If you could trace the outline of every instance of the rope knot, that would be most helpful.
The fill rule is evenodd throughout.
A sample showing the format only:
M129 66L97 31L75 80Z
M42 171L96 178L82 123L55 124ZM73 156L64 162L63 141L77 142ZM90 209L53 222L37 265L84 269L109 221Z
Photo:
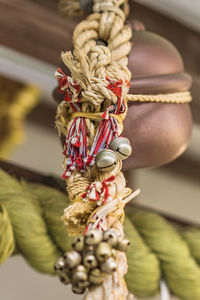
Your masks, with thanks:
M88 54L88 56L90 63L90 68L91 72L93 72L95 77L100 78L105 78L105 68L111 61L111 53L108 47L107 47L100 45L92 48Z
M99 0L94 0L94 4L95 3L93 7L93 11L96 13L100 13L104 11L114 12L116 14L120 16L123 21L125 20L125 15L124 13L119 7L121 3L122 2L118 0L114 0L108 1L110 0L105 1Z
M100 182L101 181L96 181L91 184L90 184L86 190L86 192L81 195L83 202L86 202L91 201L96 202L97 206L100 206L110 201L112 201L112 198L109 190L110 186L114 183L115 177L116 176L111 176L111 177Z

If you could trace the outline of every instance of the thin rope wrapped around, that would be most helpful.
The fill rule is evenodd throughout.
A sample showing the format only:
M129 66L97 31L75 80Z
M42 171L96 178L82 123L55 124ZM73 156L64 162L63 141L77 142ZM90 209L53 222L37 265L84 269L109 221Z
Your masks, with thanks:
M141 102L148 102L167 103L178 103L176 104L184 103L188 103L192 101L192 97L190 91L183 91L185 92L180 92L164 94L160 94L156 95L156 94L149 95L137 94L139 95L133 94L129 94L127 95L127 99L128 101Z
M199 300L200 296L200 268L198 264L200 261L199 251L200 247L199 239L200 233L200 228L196 227L183 227L178 230L171 224L162 217L157 214L139 210L129 207L126 212L127 216L124 223L125 233L128 238L131 242L131 246L127 253L129 269L126 278L129 290L140 298L154 296L159 291L159 283L162 275L166 281L172 293L183 299ZM11 255L17 252L24 256L28 263L35 269L40 272L50 274L54 274L53 266L57 255L70 249L71 242L70 238L66 235L65 227L60 217L68 201L67 196L63 193L55 189L39 184L28 184L24 182L19 182L0 169L0 204L1 208L0 217L0 262L1 264Z

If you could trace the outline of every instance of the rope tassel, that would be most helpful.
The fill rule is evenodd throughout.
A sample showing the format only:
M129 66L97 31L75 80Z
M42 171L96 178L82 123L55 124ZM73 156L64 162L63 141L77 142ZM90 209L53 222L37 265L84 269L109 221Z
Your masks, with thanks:
M67 76L59 67L55 73L55 77L58 81L59 87L58 86L58 90L60 93L64 93L65 95L64 101L69 102L79 102L79 94L81 90L80 84L79 86L72 78L73 77Z
M66 169L63 175L63 178L66 179L70 176L74 170L82 171L86 168L85 159L87 155L87 141L86 134L87 132L85 119L83 118L76 118L71 121L71 122L66 139L65 145L65 149L63 153L67 158L65 162L65 166L64 166Z
M88 157L87 164L89 165L93 165L94 163L94 159L98 152L103 149L107 148L111 141L115 138L119 136L119 130L118 123L117 119L111 116L110 115L110 114L115 115L120 115L125 113L126 109L126 107L124 99L122 96L122 89L123 81L121 80L110 80L107 76L106 79L109 83L106 87L110 90L117 96L117 100L116 104L108 106L106 109L102 114L101 116L103 119L100 123L98 127L96 135L91 149L90 156Z

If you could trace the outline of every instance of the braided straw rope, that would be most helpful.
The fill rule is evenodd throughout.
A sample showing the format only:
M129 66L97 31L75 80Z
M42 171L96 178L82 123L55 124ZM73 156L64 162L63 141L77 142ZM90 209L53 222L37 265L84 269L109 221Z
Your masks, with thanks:
M192 97L190 92L188 91L183 92L171 93L166 94L150 95L140 94L136 95L132 94L128 94L126 99L128 100L126 101L143 102L151 102L170 103L175 103L179 104L184 103L188 103L192 101Z
M177 227L177 224L171 223L157 214L142 210L138 210L133 207L129 206L126 212L126 218L124 224L124 228L126 235L131 242L127 255L129 268L125 278L129 289L140 298L150 298L154 295L159 292L159 284L162 277L166 281L172 293L181 299L188 300L200 300L200 228L192 226L183 226ZM0 169L0 264L2 264L9 256L19 254L23 255L29 265L39 272L50 274L55 274L53 267L55 261L62 253L71 249L71 240L66 234L64 225L60 219L63 210L68 202L68 195L58 190L54 188L39 184L34 184L19 180ZM62 184L58 178L55 179L61 188Z
M61 55L64 63L71 72L72 80L77 83L81 88L80 98L82 105L80 114L75 115L70 109L70 104L62 101L58 107L56 121L59 133L63 133L66 136L74 117L84 117L87 129L87 150L89 154L99 122L99 114L112 104L116 104L118 99L115 93L107 88L108 83L107 78L114 80L121 80L122 84L122 95L125 100L128 92L128 82L130 82L131 74L127 67L128 61L127 56L131 49L131 42L132 32L129 26L125 26L124 23L126 16L124 12L121 8L126 1L122 0L109 0L105 1L95 0L93 8L94 13L90 15L75 28L73 35L73 41L74 47L73 52L66 52ZM122 165L120 160L116 167L112 172L106 173L99 172L95 166L87 169L83 174L76 170L66 179L67 183L67 189L70 199L73 203L65 209L63 220L67 227L68 234L75 235L82 233L87 224L87 219L89 220L96 206L93 202L84 202L80 200L80 196L84 192L91 182L100 182L112 176L115 178L109 193L115 202L119 207L113 207L113 211L108 214L105 229L111 227L115 228L123 235L123 228L122 223L124 214L122 200L117 200L119 195L121 195L120 199L126 198L131 191L126 186L126 182L124 176L121 171ZM133 299L133 295L129 294L123 277L127 271L127 260L124 253L118 252L117 258L118 264L117 272L112 275L107 275L102 285L89 290L85 297L86 300L99 299L119 299L123 300L128 299ZM125 101L125 111L118 120L118 134L120 135L123 129L122 123L127 111L126 99ZM72 95L72 103L78 100ZM103 45L98 42L99 40L103 41ZM94 113L95 118L90 116Z
M126 115L128 107L126 101L138 101L169 102L178 103L191 101L189 92L160 95L128 95L129 85L131 74L127 67L128 63L128 55L132 46L130 40L132 36L132 32L130 27L124 24L126 15L122 9L125 0L94 0L93 14L89 15L86 19L76 26L73 35L73 41L74 47L73 52L63 52L61 55L64 65L71 71L71 81L80 87L80 92L77 99L77 93L73 91L70 95L70 102L63 101L59 104L57 112L56 121L58 132L63 134L67 137L75 118L85 119L87 131L87 155L89 155L99 124L102 118L102 113L109 107L118 103L118 98L114 91L108 88L108 79L115 81L120 81L121 85L122 96L124 100L124 112L120 115L112 115L118 124L118 135L120 135L123 129L123 121ZM62 219L67 226L68 235L75 235L82 234L94 215L94 210L96 216L100 215L107 208L98 207L95 201L83 202L81 197L91 183L100 183L109 178L115 177L109 190L109 196L114 200L107 204L110 210L106 213L106 220L104 226L104 230L112 227L116 229L123 235L124 206L126 200L132 197L131 190L126 187L126 182L124 176L121 171L122 165L120 160L116 167L112 172L106 173L102 173L94 166L81 172L76 169L72 172L70 176L66 177L67 189L72 204L65 209ZM102 299L111 300L115 299L126 300L133 299L133 295L128 292L123 276L127 273L127 260L125 254L118 250L117 259L118 264L117 271L112 275L106 275L105 279L102 285L88 290L84 300ZM70 106L72 104L77 102L81 103L81 111L73 112ZM66 157L63 166L67 171Z
M91 0L59 0L58 6L58 10L61 15L67 18L70 17L78 16L82 16L86 10L87 12L91 10L92 2ZM129 5L127 0L123 2L123 10L125 15L127 16L129 12Z

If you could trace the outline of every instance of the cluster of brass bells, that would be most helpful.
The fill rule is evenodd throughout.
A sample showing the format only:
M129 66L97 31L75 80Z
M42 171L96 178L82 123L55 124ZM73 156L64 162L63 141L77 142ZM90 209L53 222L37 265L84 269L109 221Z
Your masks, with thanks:
M123 251L125 252L130 244L129 240L120 236L117 231L113 229L110 229L104 232L97 230L90 230L83 236L76 237L72 243L73 250L67 252L61 257L56 262L54 267L62 283L67 284L72 283L72 292L79 294L83 294L88 287L100 285L103 281L106 274L111 274L116 271L117 267L116 260L116 250Z
M118 137L114 139L113 139L110 144L108 148L101 150L97 155L95 161L97 167L100 171L105 172L110 172L115 169L116 166L118 162L118 160L123 160L127 158L131 155L132 151L132 149L130 143L128 139L124 137Z

